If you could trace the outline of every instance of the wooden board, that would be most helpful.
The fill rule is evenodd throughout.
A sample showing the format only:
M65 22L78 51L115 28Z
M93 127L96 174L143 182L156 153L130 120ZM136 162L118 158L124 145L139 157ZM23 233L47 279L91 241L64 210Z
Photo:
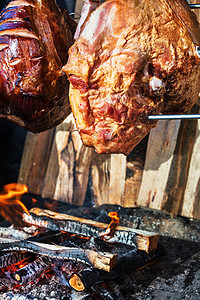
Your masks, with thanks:
M126 166L126 174L125 179L124 192L121 205L124 207L132 207L137 206L137 201L141 184L142 180L143 171L144 165L143 161L139 159L135 159L137 160L127 161Z
M87 188L89 171L93 149L85 147L82 143L79 135L76 129L74 120L72 114L68 116L64 122L56 128L55 137L53 143L52 149L46 174L45 179L44 187L42 192L42 196L51 198L65 202L74 204L79 205L83 205L85 198Z
M52 198L58 200L60 200L71 203L73 194L73 171L75 159L75 155L72 142L70 138L70 133L73 128L72 120L69 116L63 123L56 128L55 136L53 142L52 150L50 155L48 167L45 176L45 180L44 187L42 192L42 196Z
M157 127L151 130L149 138L144 169L139 195L137 201L137 205L147 206L152 208L161 209L165 200L165 191L169 173L173 157L174 150L175 150L178 133L180 125L180 121L159 121Z
M125 183L126 169L126 157L122 154L98 154L94 153L92 160L91 172L92 176L92 184L94 196L94 200L96 205L100 205L105 203L116 204L121 205L124 192Z
M48 164L49 158L52 148L52 143L55 132L55 128L50 130L46 131L39 134L35 134L28 132L27 135L22 158L21 166L18 179L18 183L25 183L28 187L29 193L41 194L43 188L46 171Z
M193 148L191 160L189 169L189 173L187 183L184 194L183 203L180 212L181 215L191 218L196 218L200 219L200 120L198 120L196 129L194 146Z
M194 145L197 126L197 120L182 120L181 123L176 145L170 170L166 190L167 200L165 204L162 209L167 211L171 213L171 215L176 215L181 213L181 208L183 204L184 200L184 196L186 185L188 180L188 176L193 150ZM199 113L199 105L195 103L195 105L190 112L195 114Z
M83 4L84 1L82 0L76 0L75 11L76 13L80 15L81 13L82 8Z

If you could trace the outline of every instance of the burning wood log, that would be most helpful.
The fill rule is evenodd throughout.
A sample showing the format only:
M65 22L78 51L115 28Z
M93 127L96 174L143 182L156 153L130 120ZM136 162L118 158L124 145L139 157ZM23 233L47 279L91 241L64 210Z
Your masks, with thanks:
M63 259L61 260L69 259L77 261L81 261L95 268L109 272L110 272L116 263L117 255L106 252L103 253L99 251L95 251L91 250L72 247L67 247L36 242L25 240L23 241L9 240L9 242L5 242L0 244L0 251L26 251L38 254L52 258Z
M41 274L48 270L50 267L50 260L46 257L41 256L39 257L38 257L32 262L28 264L16 271L15 272L13 276L16 281L20 284L22 285L28 283L32 281L34 281L41 276Z
M157 249L147 253L145 251L135 250L129 251L119 256L116 264L112 270L108 273L100 270L96 270L93 268L89 268L81 270L72 274L69 279L69 285L77 291L83 291L88 288L98 283L102 282L106 280L112 280L117 278L128 272L133 271L143 266L147 265L156 261L161 256L165 255L165 251L160 244Z
M99 238L105 238L103 235L108 227L108 224L103 223L91 220L80 218L73 216L58 213L51 211L38 208L34 208L30 210L31 215L23 214L23 220L28 223L34 225L41 227L47 228L53 230L59 230L78 234L84 236ZM157 248L158 240L159 236L157 233L144 231L126 227L118 226L116 232L115 230L114 236L107 240L107 242L115 242L122 243L128 245L137 247L139 250L150 251Z
M31 255L27 252L22 252L19 251L15 252L3 253L0 257L0 269L5 268L6 268L23 260L29 257Z
M30 237L31 235L23 231L15 229L11 226L9 227L0 227L0 237L12 238L17 239L25 239Z

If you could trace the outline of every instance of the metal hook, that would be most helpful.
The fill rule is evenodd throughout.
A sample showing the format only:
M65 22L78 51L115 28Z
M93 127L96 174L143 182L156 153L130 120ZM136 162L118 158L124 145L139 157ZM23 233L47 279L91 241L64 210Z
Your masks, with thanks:
M74 19L80 19L81 15L79 13L75 12L72 12L68 15L70 16ZM77 18L76 16L77 14Z

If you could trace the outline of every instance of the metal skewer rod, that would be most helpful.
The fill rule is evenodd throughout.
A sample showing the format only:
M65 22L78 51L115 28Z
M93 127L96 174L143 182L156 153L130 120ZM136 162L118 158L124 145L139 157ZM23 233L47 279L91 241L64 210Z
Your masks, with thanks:
M148 119L151 120L177 120L181 119L179 120L185 119L183 120L188 119L200 119L200 114L184 114L182 115L152 115L148 116Z
M190 8L193 9L200 9L200 4L190 4Z

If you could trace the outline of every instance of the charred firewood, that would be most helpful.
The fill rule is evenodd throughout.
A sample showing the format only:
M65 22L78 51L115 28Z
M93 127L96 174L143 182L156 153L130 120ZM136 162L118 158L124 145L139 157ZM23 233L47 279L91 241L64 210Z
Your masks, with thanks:
M114 242L121 243L132 246L136 246L139 250L150 251L157 248L158 241L159 235L153 232L149 232L126 227L118 226L114 234L110 239L106 236L103 235L108 227L108 224L86 219L76 217L64 214L56 213L52 211L40 209L41 208L34 208L30 210L31 215L23 214L23 220L28 223L34 225L41 227L47 228L53 230L59 230L77 234L84 236L98 238L106 239L107 242Z
M23 260L29 257L30 255L30 253L26 252L21 252L17 251L17 252L1 253L0 260L0 268L6 268Z
M28 264L22 268L21 268L14 273L13 277L18 283L22 285L23 284L30 283L28 282L34 281L41 276L41 274L48 270L50 267L50 265L51 261L46 257L40 257L42 256L38 257L33 262Z
M9 227L0 227L0 237L12 238L17 239L25 239L30 237L31 235L23 231L15 229L11 226Z
M84 238L80 236L76 235L74 235L69 238L60 244L61 245L67 247L75 247L84 249L88 249L99 252L107 252L112 253L117 255L121 255L125 253L133 250L137 250L137 248L119 243L109 243L105 241L98 238Z
M70 259L76 261L81 261L87 264L96 268L110 272L115 264L117 259L117 255L106 252L105 253L93 251L93 250L60 246L56 245L48 244L24 240L26 241L21 241L9 240L9 242L0 244L0 250L5 251L26 251L45 256L52 258L63 259L61 260Z
M82 291L98 283L102 282L106 280L112 280L118 278L124 274L135 270L150 263L152 263L157 259L166 254L163 248L160 244L157 249L147 253L144 251L138 250L134 250L130 251L118 256L117 262L113 269L109 273L104 271L91 268L84 269L79 271L72 274L69 279L69 283L71 287L78 291Z
M44 230L44 231L36 235L32 236L27 239L30 241L39 242L43 242L49 244L55 243L53 244L60 244L64 242L65 240L71 236L69 233L58 231Z
M0 293L4 293L8 291L9 289L9 283L7 286L4 282L0 281Z

